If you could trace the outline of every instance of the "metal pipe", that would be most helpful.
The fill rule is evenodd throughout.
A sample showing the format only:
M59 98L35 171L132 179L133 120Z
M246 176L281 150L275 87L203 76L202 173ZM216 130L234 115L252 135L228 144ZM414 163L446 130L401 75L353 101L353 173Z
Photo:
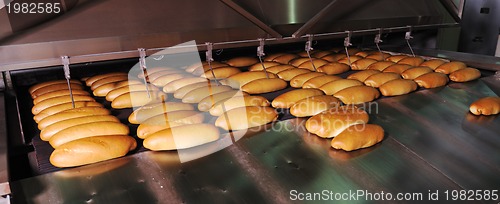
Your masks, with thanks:
M455 4L450 0L440 0L440 2L448 12L455 21L455 22L460 23L461 21L460 13L459 10Z

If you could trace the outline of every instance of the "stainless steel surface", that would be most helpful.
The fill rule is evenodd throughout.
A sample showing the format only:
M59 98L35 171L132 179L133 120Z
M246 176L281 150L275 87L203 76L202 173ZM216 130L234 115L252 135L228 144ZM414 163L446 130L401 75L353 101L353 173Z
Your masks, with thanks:
M419 55L435 57L448 59L453 60L461 61L465 63L469 66L481 69L493 71L500 71L500 58L486 55L474 54L469 53L457 52L442 50L415 49L415 53Z
M341 5L336 4L337 0L332 0L330 3L323 8L316 14L304 24L296 31L292 34L292 37L297 37L302 36L308 32L309 32L311 27L312 27L325 16L331 12L332 8L336 7L334 6L340 7ZM345 9L338 9L340 10L344 12L345 12ZM336 20L338 19L333 19L333 21ZM337 18L340 17L339 15Z
M0 196L7 195L11 193L10 186L9 187L8 159L8 155L7 132L5 104L4 92L0 89ZM3 77L0 77L0 81L1 79L3 82ZM1 76L3 74L1 73L0 73Z
M452 17L455 21L456 22L461 22L460 14L459 13L459 8L451 1L453 0L440 0L441 3L448 12Z
M280 38L283 36L282 35L273 29L249 12L247 11L232 0L219 0L243 16L250 21L263 30L270 35L275 38Z

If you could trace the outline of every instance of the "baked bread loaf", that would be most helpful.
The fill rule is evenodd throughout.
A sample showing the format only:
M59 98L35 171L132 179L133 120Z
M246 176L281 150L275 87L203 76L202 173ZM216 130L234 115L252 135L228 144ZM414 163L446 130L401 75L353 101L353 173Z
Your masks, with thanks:
M286 64L282 64L284 65L278 65L267 68L266 67L266 71L271 73L276 74L282 71L295 68L294 66Z
M340 74L346 72L350 70L350 67L347 65L342 63L334 62L330 62L318 68L317 72L322 72L329 75Z
M201 145L215 141L219 139L219 130L215 126L208 124L195 124L189 125L180 126L162 130L152 134L143 141L144 147L154 151L184 149L193 147Z
M103 107L103 105L97 102L91 101L76 101L74 104L74 108L72 102L65 103L53 106L50 107L45 109L33 117L36 123L40 122L43 119L47 117L63 111L75 108L86 107Z
M455 61L451 61L453 62L448 62L441 65L435 69L435 72L446 74L449 74L455 71L466 68L467 66L463 62Z
M250 66L259 62L259 60L254 57L234 57L236 58L229 59L226 63L231 66L236 67L246 67Z
M273 59L272 61L277 62L283 64L288 64L290 61L299 57L298 55L288 53L286 54L280 55L280 56Z
M341 77L332 75L322 75L324 76L320 76L312 78L306 81L302 86L302 88L319 88L325 84L330 82L342 79Z
M354 86L362 85L364 83L359 82L358 80L350 79L340 79L335 81L327 83L319 88L321 90L327 95L332 95L343 89Z
M81 108L76 108L63 111L56 114L51 115L39 121L37 121L39 130L43 130L44 129L50 125L60 121L66 120L74 118L88 116L92 116L109 115L110 111L105 108L101 107L79 107Z
M354 73L348 76L347 79L351 79L361 81L359 82L364 82L366 79L372 75L376 74L381 73L381 71L373 69L367 69L369 70L365 70Z
M38 98L33 99L33 104L35 105L45 100L51 99L57 97L64 96L68 96L70 95L70 91L67 89L65 90L55 91L47 93L37 97ZM76 95L84 96L88 96L90 95L87 91L78 89L76 90L72 90L72 94L75 96Z
M319 96L314 96L306 98L303 99L298 101L290 108L290 112L293 116L300 117L306 117L315 115L319 113L335 107L340 106L340 101L336 98L332 96L328 95L317 95Z
M397 64L391 61L379 61L374 63L369 66L368 65L368 69L373 70L383 71L383 70L392 65Z
M318 50L312 54L311 53L311 57L316 58L321 58L328 55L332 54L332 52L330 51L320 50Z
M351 55L351 56L343 58L337 61L340 63L343 63L347 65L351 65L355 62L362 59L365 59L359 56L353 55ZM350 63L349 61L350 59Z
M227 78L233 75L237 74L241 72L240 69L233 67L221 67L213 69L213 73L217 79ZM207 70L200 76L209 79L214 79L213 74L212 76L212 71L208 70Z
M179 69L168 69L152 73L151 73L149 69L147 70L148 82L156 81L155 80L163 76L169 75L186 73L185 70ZM143 78L143 73L141 72L138 76L139 78Z
M251 71L262 71L263 69L263 65L266 69L269 68L279 65L283 65L277 62L265 62L261 63L259 62L255 64L251 66L250 66L248 70Z
M166 112L162 114L156 115L145 120L141 122L137 129L137 136L143 139L147 137L151 134L164 129L189 124L198 124L204 122L204 115L199 112L190 110L181 110L177 111Z
M388 58L392 56L393 55L391 55L387 53L382 53L382 55L379 53L374 53L372 54L371 54L365 57L365 58L369 59L373 59L378 61L382 61L387 59Z
M95 82L104 78L116 76L128 76L128 74L124 72L114 72L110 73L102 74L90 77L86 80L85 81L86 85L90 87Z
M414 79L424 74L429 73L434 71L431 68L423 66L418 66L420 67L415 67L408 69L401 73L401 76L405 79Z
M173 94L174 98L181 99L189 92L197 88L204 87L213 86L217 86L217 83L213 81L208 81L204 82L200 82L188 85L181 88L175 91L174 92Z
M492 97L485 97L477 100L471 104L469 109L472 114L476 115L495 115L499 113L500 113L500 97L494 96L490 96Z
M365 51L360 51L356 53L355 54L355 55L360 56L364 58L367 58L365 57L371 54L371 52Z
M278 118L278 114L275 109L270 107L264 106L246 106L232 109L219 116L215 122L215 125L222 128L226 130L241 130L259 126L267 124L277 119Z
M296 76L302 74L311 72L311 71L307 69L295 68L294 69L290 69L282 71L277 73L278 77L286 81L289 81Z
M224 101L232 97L236 97L241 96L248 95L248 94L239 90L231 90L227 91L211 95L208 96L202 99L198 104L198 110L206 112L207 111L215 104L219 102Z
M162 103L158 103L148 104L146 105L136 109L132 112L128 118L128 121L132 124L138 124L154 116L174 111L185 110L194 110L194 107L190 104L183 103L177 102L160 102Z
M391 56L386 58L386 61L390 61L396 63L403 59L410 56L405 55L393 55Z
M450 80L456 82L464 82L471 81L477 79L481 77L481 73L478 69L472 68L465 68L452 72L449 76Z
M300 65L305 62L310 61L311 60L307 57L300 57L295 59L294 59L289 62L288 64L289 64L295 67L299 67L299 65Z
M213 68L223 67L228 66L228 64L216 61L211 62L209 67L208 62L204 61L200 63L195 63L189 66L184 70L189 73L197 72L201 71L202 73L205 71L210 69L210 65Z
M235 89L238 89L244 85L248 83L257 79L267 78L265 72L263 71L254 71L250 72L244 72L236 74L232 76L225 80L220 81L222 84L227 85ZM267 75L270 78L276 78L278 77L274 74L268 72Z
M386 83L379 87L381 93L385 96L394 96L407 94L416 90L417 89L417 85L413 80L405 79L395 79Z
M304 83L310 79L321 76L322 76L326 75L324 73L316 72L308 72L310 73L306 73L298 75L294 77L290 80L290 85L295 88L299 88L303 86Z
M394 73L389 73L391 72L385 73L386 72L372 75L365 80L364 83L365 85L377 88L389 81L396 79L400 79L402 77L398 74Z
M173 81L167 84L163 87L163 91L166 93L172 93L181 88L188 85L200 82L205 82L209 81L205 78L199 77L187 77L189 78L184 78Z
M30 94L33 94L33 92L41 88L52 85L57 84L63 84L67 85L67 81L65 80L51 80L53 81L41 82L43 83L38 83L30 87L28 90ZM81 82L77 80L71 79L70 82L70 84L75 84L82 85L82 83Z
M384 132L383 128L377 125L371 124L358 124L349 127L341 133L336 137L331 140L331 146L335 149L341 149L347 151L351 151L359 149L364 148L370 147L378 143L383 140L384 136Z
M35 115L46 109L51 107L54 106L65 103L72 102L72 98L68 95L65 96L60 96L45 100L37 104L32 107L32 113ZM73 99L75 102L80 101L94 101L96 100L87 95L73 95Z
M72 141L55 148L50 157L50 163L57 167L72 167L84 165L98 162L112 159L124 156L130 151L135 149L137 145L135 139L129 136L123 135L109 135L107 136L100 136L84 138Z
M112 101L119 96L123 94L138 91L147 91L147 90L156 92L161 90L156 87L152 85L148 84L148 89L146 89L146 85L142 84L136 84L134 85L124 86L113 90L109 92L108 93L106 96L106 100L108 101Z
M368 122L369 118L368 114L363 110L357 108L353 106L343 106L341 107L333 108L313 116L307 120L305 126L308 131L320 137L325 138L330 138L335 137L350 126L357 124L364 124Z
M288 53L273 53L271 54L267 54L263 59L263 61L267 61L269 62L274 61L272 60L280 56L287 54Z
M424 59L420 57L407 57L402 59L397 62L399 64L404 64L412 66L418 66L424 62Z
M420 87L429 88L434 88L443 86L447 84L448 80L448 76L444 74L436 72L432 72L430 73L424 74L414 79L414 80Z
M344 104L358 104L372 101L376 99L380 96L380 94L378 90L372 87L361 85L357 86L355 86L346 88L339 91L332 96L334 96L341 100Z
M93 122L72 126L59 131L50 137L49 142L55 149L65 143L79 139L88 137L106 135L129 135L129 130L127 126L121 123L117 122L105 121L99 122Z
M127 81L128 79L128 75L117 75L115 76L111 76L100 79L92 83L91 87L90 85L91 90L94 90L101 86L106 84L119 82L122 81Z
M445 63L446 63L446 61L439 59L433 59L425 61L418 66L420 66L427 67L433 70L434 70L441 65Z
M378 61L377 60L366 58L365 59L361 59L356 61L353 63L352 62L351 69L354 70L366 70L368 67L369 66L374 63Z
M56 122L52 124L41 130L40 134L40 138L44 141L49 141L50 138L55 134L63 129L77 125L93 122L111 121L112 122L120 122L119 119L114 116L110 115L90 115L88 116L78 117L61 121Z
M105 84L101 86L100 86L94 90L93 91L93 95L96 96L101 97L105 97L109 92L114 90L117 89L128 86L133 85L139 84L143 84L143 82L136 80L125 80L127 81L122 81L118 82Z
M230 86L222 85L218 85L220 86L215 86L201 87L193 90L189 92L182 98L182 102L185 103L198 103L203 99L211 95L215 95L215 94L233 90Z
M260 78L262 79L257 79L245 84L241 88L241 90L250 94L259 94L272 92L284 89L288 86L288 83L282 79L278 78L268 78L270 79L264 78Z
M216 103L209 111L210 114L214 116L219 116L223 114L225 112L233 109L236 108L248 106L270 106L270 102L265 98L261 96L253 96L247 95L249 96L244 96L234 97L227 100Z
M325 56L320 59L323 59L329 62L339 62L337 61L346 57L346 54L331 54L326 56Z
M412 66L405 64L401 64L397 63L399 64L395 64L388 67L383 70L383 72L393 73L400 74L407 70L408 68L409 70Z
M310 96L324 95L324 94L321 90L317 89L312 89L308 88L310 89L298 89L289 91L278 96L272 101L272 106L275 108L289 108L293 105L298 101L305 98L312 97Z
M312 71L315 71L315 67L317 70L317 68L322 66L328 63L328 61L321 59L312 58L313 63L311 65L311 61L309 60L302 63L297 67L299 68L308 69ZM313 65L313 64L314 64L314 68Z
M42 95L52 92L64 90L68 90L68 85L63 83L59 83L61 84L55 84L49 85L39 88L31 93L32 100ZM74 84L74 83L70 85L73 91L74 90L82 90L84 89L82 85L76 84Z
M150 80L151 84L152 84L158 87L162 87L171 82L176 80L184 78L190 76L184 73L177 73L175 74L169 74L161 76L153 80Z
M165 101L167 100L167 95L162 92L156 91L149 91L150 94L148 96L148 91L134 91L132 92L125 93L121 95L120 95L114 99L111 103L111 107L115 109L122 109L126 108L139 107L147 104L151 102L156 100Z

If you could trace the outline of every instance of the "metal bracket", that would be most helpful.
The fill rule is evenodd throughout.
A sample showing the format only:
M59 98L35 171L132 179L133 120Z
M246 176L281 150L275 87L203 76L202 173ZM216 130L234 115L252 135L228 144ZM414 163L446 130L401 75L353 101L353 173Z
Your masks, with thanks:
M262 66L262 67L267 79L269 79L269 75L268 74L265 66L263 62L262 57L265 56L264 49L265 39L261 38L257 39L259 40L259 46L257 48L257 55Z
M348 50L349 45L350 46L352 46L351 39L352 35L352 31L344 31L348 34L347 35L344 40L344 46L346 54L348 59L348 64L350 68L351 66L351 62Z
M412 26L408 26L408 30L409 29L405 34L405 39L410 50L414 58L415 56L415 55L413 50L409 41L409 40L414 38L413 37L411 34L412 34Z
M70 64L69 57L67 56L61 56L61 60L63 65L64 75L67 82L68 88L69 91L72 104L72 107L75 108L75 103L72 91L70 80L71 78L69 64Z
M213 56L213 43L209 42L206 42L205 44L207 47L207 51L205 52L206 58L206 62L207 62L213 78L214 78L215 81L217 86L220 85L216 76L214 72L212 67L211 62L214 61ZM202 67L203 69L203 66Z
M145 57L146 59L146 50L143 48L138 48L139 56L139 64L140 68L142 71L144 76L143 79L144 83L148 96L148 98L151 98L151 95L149 89L148 82L149 78L147 72L147 67Z
M311 59L310 51L314 50L313 49L312 46L313 34L309 34L305 36L308 38L308 39L305 44L305 50L307 54L311 64L313 66L314 70L314 71L318 71L317 70L314 63L313 62L312 57Z
M384 42L381 39L382 32L382 28L379 28L379 33L375 35L375 37L374 42L382 58L382 60L385 60L384 56L380 48L379 43Z

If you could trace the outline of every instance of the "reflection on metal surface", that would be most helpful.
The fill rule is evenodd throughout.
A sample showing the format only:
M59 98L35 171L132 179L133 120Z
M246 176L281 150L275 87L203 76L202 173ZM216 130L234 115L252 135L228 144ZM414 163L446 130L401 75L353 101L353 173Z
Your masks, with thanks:
M5 102L4 93L0 91L0 196L7 195L11 193L10 187L9 184L8 163L8 159L7 130L5 110ZM0 77L0 81L1 79L3 82L3 77ZM0 75L4 74L0 72Z

